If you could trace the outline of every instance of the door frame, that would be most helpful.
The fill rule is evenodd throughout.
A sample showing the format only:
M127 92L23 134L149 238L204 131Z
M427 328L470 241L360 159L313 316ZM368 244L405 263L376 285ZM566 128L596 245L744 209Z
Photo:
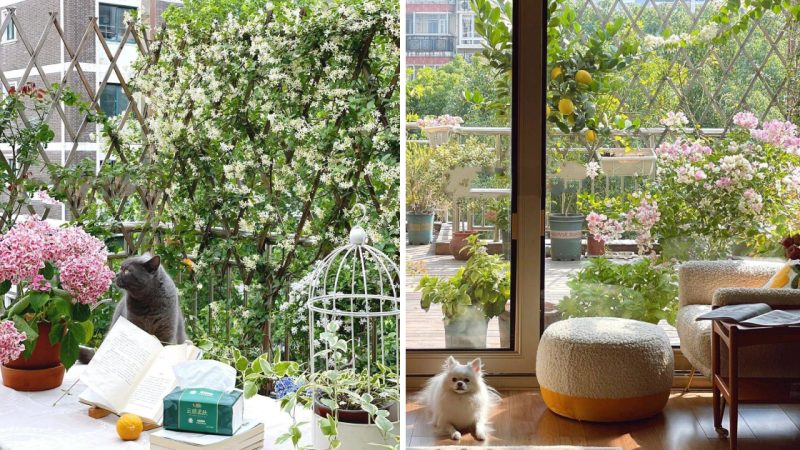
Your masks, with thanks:
M487 376L494 387L507 389L536 387L535 370L536 352L542 325L541 299L543 294L544 270L542 259L544 240L544 216L543 212L545 123L544 111L546 43L546 0L525 1L514 0L513 28L512 133L512 164L514 176L512 182L512 259L514 263L512 277L512 293L516 306L511 325L512 350L406 350L406 383L410 389L418 388L432 375L439 372L442 363L450 354L463 361L478 357L482 359Z

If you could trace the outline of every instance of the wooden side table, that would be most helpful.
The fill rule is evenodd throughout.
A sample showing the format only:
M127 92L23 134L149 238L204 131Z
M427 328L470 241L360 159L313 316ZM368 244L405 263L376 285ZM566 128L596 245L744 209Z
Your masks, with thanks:
M800 374L795 378L748 378L739 376L739 350L743 347L751 346L800 342L800 327L750 327L713 320L712 329L712 378L714 425L717 432L722 437L729 436L730 449L735 450L737 446L738 418L738 406L743 403L760 404L773 404L800 403ZM723 377L721 368L721 341L728 348L728 377ZM726 402L729 406L729 432L721 426Z

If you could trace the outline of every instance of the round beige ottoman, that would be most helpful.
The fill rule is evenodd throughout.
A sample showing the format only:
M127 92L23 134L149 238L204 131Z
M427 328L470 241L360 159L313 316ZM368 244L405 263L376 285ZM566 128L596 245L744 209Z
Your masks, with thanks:
M628 421L650 417L660 412L667 402L672 382L674 359L669 340L663 330L656 325L627 319L598 317L594 318L575 318L557 322L549 326L543 334L537 351L536 374L545 403L556 414L579 420L602 422Z

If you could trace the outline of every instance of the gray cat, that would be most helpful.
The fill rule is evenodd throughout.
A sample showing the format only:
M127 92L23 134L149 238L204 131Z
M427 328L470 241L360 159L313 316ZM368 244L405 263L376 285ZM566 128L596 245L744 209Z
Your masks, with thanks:
M120 316L124 317L139 328L153 335L165 344L181 344L187 340L184 320L180 307L177 290L173 281L160 264L160 257L147 254L128 258L122 262L120 270L116 278L116 285L126 291L115 310L111 324L112 328ZM79 360L84 363L89 363L95 351L85 348L81 348Z

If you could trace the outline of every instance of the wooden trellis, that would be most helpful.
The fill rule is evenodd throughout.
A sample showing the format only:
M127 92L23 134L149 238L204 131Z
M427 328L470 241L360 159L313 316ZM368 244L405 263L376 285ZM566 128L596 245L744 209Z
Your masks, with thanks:
M651 110L658 106L658 97L663 94L675 97L680 105L685 105L691 90L698 90L706 107L698 111L684 110L691 121L705 127L728 129L732 123L732 117L735 112L753 108L750 97L756 91L767 97L768 105L754 111L761 119L778 117L790 118L797 113L798 102L797 93L786 99L788 90L796 85L800 59L798 52L798 23L781 16L766 15L760 19L752 22L746 33L733 36L732 43L736 46L733 58L721 55L719 45L709 45L703 55L692 54L692 46L673 50L668 59L668 66L652 90L641 88L641 79L637 73L631 73L632 78L625 89L615 94L620 103L615 112L635 117L637 112L628 109L633 96L644 96L644 110ZM576 21L583 25L595 25L602 27L620 17L631 25L631 31L643 42L647 36L659 36L666 31L672 32L676 20L689 20L688 28L683 31L689 34L699 32L717 10L719 3L710 1L677 0L670 2L659 0L647 0L636 2L617 0L568 0L568 4L576 10ZM721 100L723 90L732 78L731 73L738 64L746 64L749 69L745 87L741 94L726 105ZM719 79L714 86L704 78L702 71L705 65L718 66ZM747 46L756 37L763 38L767 45L766 53L755 54ZM669 76L673 69L685 69L688 73L685 85L681 85ZM643 29L642 24L646 14L655 15L658 22L657 30ZM764 71L768 64L780 64L780 79L770 79ZM576 33L574 37L584 40L590 35Z

